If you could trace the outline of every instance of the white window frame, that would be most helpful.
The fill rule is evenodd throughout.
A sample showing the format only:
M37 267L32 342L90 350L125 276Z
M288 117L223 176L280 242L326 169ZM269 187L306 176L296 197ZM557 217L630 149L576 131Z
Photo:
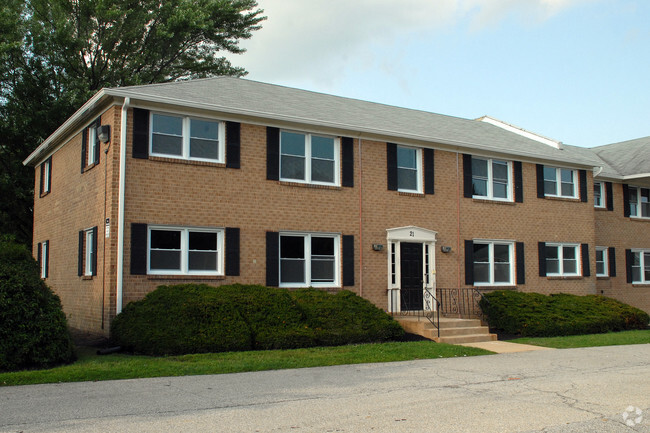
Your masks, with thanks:
M341 252L341 235L337 233L309 232L280 232L278 246L278 265L279 287L292 288L319 287L341 287L341 261L342 257ZM302 283L283 283L282 280L281 264L282 266L281 249L282 237L289 237L302 237L304 244L304 258L305 267L304 271L305 281ZM334 282L311 282L311 262L312 258L311 251L311 236L318 237L334 238Z
M225 229L221 228L189 227L156 225L151 225L147 227L147 274L154 275L195 275L218 276L224 276L225 256L224 245ZM181 245L180 250L180 269L176 270L169 270L151 269L151 235L152 231L161 231L180 232ZM217 233L217 269L213 271L201 270L202 271L189 270L189 232Z
M398 192L415 193L423 193L423 178L422 155L422 148L415 147L409 146L397 145L397 155L399 155L399 148L401 148L415 151L416 165L416 178L417 184L415 190L409 189L399 188L399 173L400 169L414 170L409 167L400 167L399 162L399 156L396 156L396 160L397 174L396 179L398 187Z
M476 157L472 156L472 169L475 160L486 161L487 163L488 174L486 179L487 185L487 195L481 195L473 194L473 198L500 201L512 202L513 200L512 189L513 191L512 163L511 161L488 158ZM493 163L505 163L507 167L507 194L505 198L494 196L494 186ZM472 185L475 176L472 171Z
M634 218L645 219L650 219L650 212L647 216L643 216L642 206L641 195L642 191L645 190L650 191L650 188L639 187L635 186L628 186L628 198L630 209L630 217ZM634 202L631 201L629 195L632 190L636 190L636 201ZM632 205L636 206L635 207L635 213L632 213Z
M650 249L632 249L631 252L634 255L639 254L639 260L640 270L639 274L641 279L639 280L634 280L633 278L632 284L650 284L650 279L645 279L645 268L650 267L650 263L646 263L646 259L645 255L648 254L650 255Z
M544 166L544 195L548 197L570 198L573 199L578 198L577 189L578 191L578 174L577 170L573 169L558 167ZM572 171L572 184L573 188L572 191L572 195L562 195L562 185L561 176L562 170L568 171ZM555 169L555 194L547 193L545 185L547 179L546 178L545 173L546 169Z
M515 257L514 256L514 241L494 240L477 239L472 241L474 245L480 244L489 246L489 259L488 263L489 267L489 282L478 282L474 281L474 286L514 286ZM494 247L496 245L507 245L508 247L509 261L510 269L508 282L494 282L495 274ZM473 260L472 267L476 261Z
M40 275L42 279L46 279L48 272L48 267L49 245L49 240L41 242L41 255L39 259L41 264Z
M43 189L42 194L44 195L50 192L51 187L50 182L51 161L50 157L43 162L41 170L43 171L42 178L43 176Z
M94 250L93 246L95 241L93 233L93 228L90 228L83 231L85 232L84 236L84 276L93 276L93 258Z
M280 130L280 140L279 151L280 155L279 162L279 181L288 182L334 186L340 186L340 139L331 135L312 133L303 131L289 130ZM282 177L282 156L284 155L282 151L282 133L287 133L303 135L305 139L304 171L305 175L305 179L287 178ZM312 159L321 159L312 156L312 136L333 139L334 165L333 182L325 182L312 180Z
M604 183L599 181L594 181L594 207L597 208L605 208L605 192ZM596 194L596 187L598 187L600 193ZM599 197L599 203L595 200Z
M558 248L558 259L559 263L558 266L559 272L555 273L548 272L548 266L547 264L546 271L547 269L546 276L558 276L562 277L581 276L582 274L582 266L581 249L580 244L572 243L546 243L545 246L546 248L550 247L554 247ZM564 271L564 248L574 248L575 253L576 267L576 273L569 273ZM545 261L549 260L548 259L545 254Z
M607 247L597 246L596 249L596 277L609 277L609 264L608 249ZM603 272L601 273L598 272L598 262L599 264L598 255L599 252L602 252L603 261L602 259L603 267Z
M197 161L203 161L215 163L225 163L225 122L213 118L184 115L172 112L150 112L149 125L149 155L151 156L175 159L179 159ZM162 153L157 153L153 151L153 123L154 116L161 116L174 117L182 119L182 155L174 155ZM218 124L218 158L202 158L190 156L191 128L191 120L211 122Z

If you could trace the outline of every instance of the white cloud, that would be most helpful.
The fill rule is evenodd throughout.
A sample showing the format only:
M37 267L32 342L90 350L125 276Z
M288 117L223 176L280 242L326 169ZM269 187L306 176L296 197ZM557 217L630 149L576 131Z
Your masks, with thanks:
M435 37L436 33L468 20L471 29L478 30L493 26L513 14L528 20L543 21L565 9L588 0L399 0L262 0L257 0L268 19L263 22L263 28L242 44L248 51L244 56L230 56L233 63L245 67L250 73L249 78L271 82L316 87L326 92L344 79L346 71L367 71L371 69L385 69L389 59L399 58L404 45ZM400 68L396 69L385 74L400 74Z

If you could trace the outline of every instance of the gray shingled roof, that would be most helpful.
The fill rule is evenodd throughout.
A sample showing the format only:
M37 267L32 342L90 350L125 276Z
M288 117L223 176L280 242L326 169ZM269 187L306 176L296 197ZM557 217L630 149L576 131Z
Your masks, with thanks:
M467 149L487 151L537 159L557 161L584 166L590 164L579 153L560 150L484 122L437 114L291 88L231 77L217 77L213 78L161 84L108 89L107 94L193 106L199 105L203 108L238 114L246 114L308 125L319 125L348 131L373 134L394 139L414 139Z
M597 147L591 149L603 160L623 176L627 176L643 174L650 174L650 137L641 138Z

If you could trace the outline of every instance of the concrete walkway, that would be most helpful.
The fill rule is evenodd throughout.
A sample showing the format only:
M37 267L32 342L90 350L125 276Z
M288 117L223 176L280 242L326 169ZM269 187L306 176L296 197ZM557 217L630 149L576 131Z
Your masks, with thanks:
M523 344L513 343L505 341L500 341L496 341L467 343L460 344L460 345L488 350L497 353L509 353L533 351L544 350L554 350L554 349L545 347Z

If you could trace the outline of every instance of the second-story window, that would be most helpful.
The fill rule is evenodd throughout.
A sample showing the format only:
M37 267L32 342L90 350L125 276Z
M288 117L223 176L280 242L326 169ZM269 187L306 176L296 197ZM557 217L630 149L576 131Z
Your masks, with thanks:
M223 122L167 114L153 113L151 117L150 155L184 159L201 160L216 162L224 162L224 146L225 128Z
M543 172L544 178L544 193L546 196L550 196L572 198L577 198L576 187L576 170L544 166Z
M339 163L338 140L332 137L289 131L282 131L280 135L280 179L287 181L334 185L338 184L338 169Z
M472 157L472 177L473 197L484 198L496 200L511 200L510 175L510 166L508 162L504 161Z
M407 147L397 146L397 186L399 191L412 192L421 192L421 162L420 149Z
M603 208L605 207L603 190L604 190L602 182L594 182L594 207L599 208Z
M646 218L650 218L650 189L646 188L634 187L629 187L629 201L630 215L631 217Z

